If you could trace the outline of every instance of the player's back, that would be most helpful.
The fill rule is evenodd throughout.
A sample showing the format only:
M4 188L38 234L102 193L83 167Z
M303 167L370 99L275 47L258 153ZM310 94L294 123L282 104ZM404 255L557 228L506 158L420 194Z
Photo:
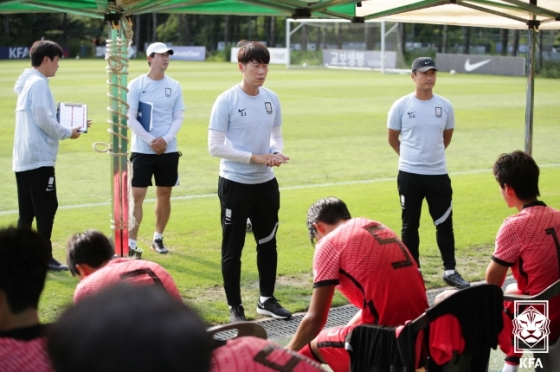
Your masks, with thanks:
M363 322L394 326L403 324L406 320L412 320L425 311L428 306L423 279L414 260L408 250L392 230L378 222L362 218L350 220L336 230L337 244L341 250L339 258L340 272L339 278L340 282L339 288L356 307L363 308Z
M162 267L154 262L143 260L137 260L125 258L117 258L109 261L107 264L83 279L78 285L74 294L74 304L83 298L93 294L108 286L124 281L130 282L139 285L160 285L164 288L174 297L181 301L182 300L177 287L174 281L168 272Z
M49 372L53 371L49 357L46 348L46 340L44 336L34 335L34 336L29 335L43 329L44 326L39 325L33 327L0 333L0 371L5 372Z
M217 348L213 351L210 372L255 372L276 371L313 372L324 371L317 362L312 361L300 354L285 349L281 346L270 341L250 336L228 340L226 344Z

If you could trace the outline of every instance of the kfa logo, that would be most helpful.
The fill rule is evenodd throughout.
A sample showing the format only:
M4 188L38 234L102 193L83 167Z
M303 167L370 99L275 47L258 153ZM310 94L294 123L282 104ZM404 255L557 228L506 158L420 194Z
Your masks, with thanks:
M26 58L28 57L29 49L28 47L10 47L9 50L9 59L19 59Z
M523 353L525 350L533 353L548 353L550 328L549 330L550 321L548 318L548 301L534 301L522 300L514 302L514 317L513 321L514 349L514 353Z

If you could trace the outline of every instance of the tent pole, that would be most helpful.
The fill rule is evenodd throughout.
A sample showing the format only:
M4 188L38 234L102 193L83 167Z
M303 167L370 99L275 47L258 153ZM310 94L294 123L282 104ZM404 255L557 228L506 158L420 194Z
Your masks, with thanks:
M534 94L535 57L536 53L536 33L540 24L533 15L533 21L528 21L528 45L529 47L527 53L527 77L526 100L525 131L525 152L530 155L532 155L533 125Z
M385 21L382 21L381 24L381 73L384 74L385 74L385 36L386 38L385 29Z
M291 37L290 29L291 25L290 20L290 18L287 18L286 21L286 28L285 26L286 32L286 41L287 57L287 61L286 68L289 69L290 67L290 61L291 57L290 52L290 35Z

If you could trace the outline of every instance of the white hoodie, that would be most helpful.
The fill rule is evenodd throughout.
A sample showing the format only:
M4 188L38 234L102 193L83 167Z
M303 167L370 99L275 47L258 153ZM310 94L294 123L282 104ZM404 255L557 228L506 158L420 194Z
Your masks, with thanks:
M19 77L14 87L14 91L18 94L16 109L16 119L13 154L13 172L21 172L31 170L46 166L54 166L58 150L60 139L69 138L72 134L72 130L59 124L56 118L56 107L54 98L48 85L48 80L44 75L34 68L27 68Z

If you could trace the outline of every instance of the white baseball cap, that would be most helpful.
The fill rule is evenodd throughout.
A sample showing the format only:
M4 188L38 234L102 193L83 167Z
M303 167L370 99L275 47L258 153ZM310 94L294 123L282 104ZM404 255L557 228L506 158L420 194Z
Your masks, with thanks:
M146 55L149 56L153 53L159 54L168 53L173 56L173 51L172 49L167 47L164 43L160 42L156 42L149 45L146 51Z

